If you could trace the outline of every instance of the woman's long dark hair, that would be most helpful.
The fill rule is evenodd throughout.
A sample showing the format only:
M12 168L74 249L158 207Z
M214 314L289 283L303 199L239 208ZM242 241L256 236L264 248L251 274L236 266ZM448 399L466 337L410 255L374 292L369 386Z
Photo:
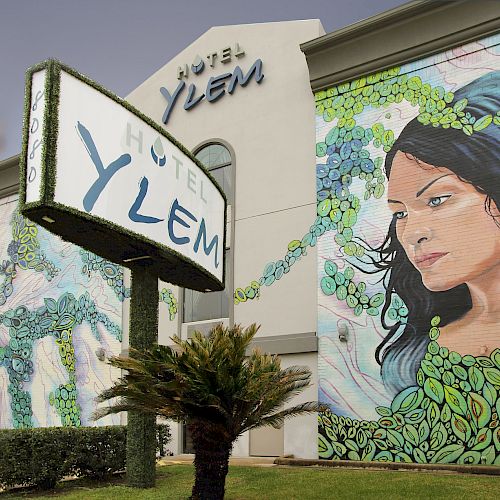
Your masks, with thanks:
M385 242L377 249L379 256L376 268L385 271L386 300L382 312L382 325L390 332L376 350L376 359L381 365L381 373L385 386L394 393L416 384L416 374L429 342L428 333L432 317L438 314L441 318L440 326L444 326L459 319L473 307L467 285L463 284L444 292L431 292L424 286L420 273L410 262L396 235L396 220L392 219ZM494 207L500 208L500 127L493 122L487 127L468 136L461 130L424 125L414 118L403 130L386 157L385 164L386 175L389 180L395 154L399 151L431 165L447 168L455 173L462 181L470 183L481 193L486 195L485 210L493 217L499 217ZM464 111L478 118L490 114L493 118L500 109L500 70L487 74L455 92L454 103L466 97L468 103ZM409 312L406 324L386 325L385 314L390 307L393 292L397 294L404 302ZM495 220L500 227L499 218Z

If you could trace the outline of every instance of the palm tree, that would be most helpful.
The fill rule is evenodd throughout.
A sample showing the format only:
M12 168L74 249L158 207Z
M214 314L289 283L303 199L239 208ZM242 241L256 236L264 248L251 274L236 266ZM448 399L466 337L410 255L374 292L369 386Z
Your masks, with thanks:
M109 389L104 391L98 398L99 403L116 398L112 406L96 411L95 419L109 414L132 410L156 415L186 423L191 434L195 453L195 480L191 497L197 500L223 500L229 459L233 443L243 432L262 426L280 427L286 418L317 411L319 407L314 401L282 409L291 399L310 384L311 373L307 368L297 367L281 368L279 358L273 355L263 354L256 350L247 356L246 351L258 328L255 324L245 329L238 326L228 328L218 325L206 337L197 331L189 341L174 337L175 347L156 346L147 352L132 351L132 358L115 357L110 360L110 364L127 372Z

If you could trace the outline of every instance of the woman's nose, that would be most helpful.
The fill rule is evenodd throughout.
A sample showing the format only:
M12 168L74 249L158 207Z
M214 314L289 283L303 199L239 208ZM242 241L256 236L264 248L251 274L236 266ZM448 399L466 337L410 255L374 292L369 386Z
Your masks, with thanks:
M426 241L429 241L432 237L432 231L427 225L419 223L419 222L415 220L413 221L408 221L407 225L406 225L403 237L407 244L414 246L420 245Z

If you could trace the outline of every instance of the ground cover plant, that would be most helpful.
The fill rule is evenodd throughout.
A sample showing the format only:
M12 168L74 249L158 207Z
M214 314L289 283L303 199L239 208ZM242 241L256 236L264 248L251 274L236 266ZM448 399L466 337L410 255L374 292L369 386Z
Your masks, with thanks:
M438 499L479 498L483 500L497 499L500 477L447 473L340 469L263 467L231 466L226 483L226 500L315 500L319 498L334 498L340 500L357 500L361 498L383 498L389 500L407 498L418 500L432 498ZM125 486L125 478L120 478L106 482L90 482L84 479L59 484L54 493L44 495L28 492L0 493L0 500L9 500L13 498L36 498L40 500L59 498L66 500L143 500L179 500L188 498L191 492L193 469L192 465L173 465L157 467L157 480L155 489L140 490Z
M97 398L101 402L112 400L112 405L98 410L96 418L113 413L124 411L140 412L185 422L191 434L195 453L195 478L192 494L193 499L218 500L223 498L229 458L233 443L243 432L265 425L280 427L286 418L319 410L317 403L312 402L286 407L291 399L309 385L311 374L307 368L293 367L282 369L278 357L254 351L247 357L247 350L258 329L255 324L243 330L239 325L228 329L219 324L206 337L197 331L192 339L185 340L175 337L176 349L165 346L156 346L148 351L130 351L133 357L127 358L118 357L110 359L110 364L125 371L124 376Z

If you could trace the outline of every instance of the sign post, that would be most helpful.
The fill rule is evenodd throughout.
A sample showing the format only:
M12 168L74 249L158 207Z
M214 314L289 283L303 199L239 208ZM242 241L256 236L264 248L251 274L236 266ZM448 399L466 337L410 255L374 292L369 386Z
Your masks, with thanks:
M149 269L147 263L138 262L131 270L131 295L129 347L138 350L146 350L157 342L158 320L158 282L156 274ZM127 417L127 454L126 458L127 474L127 482L131 485L139 487L149 487L155 485L156 443L156 416L129 411Z
M130 328L130 346L136 349L146 349L157 341L158 319L158 278L176 285L201 291L215 291L224 289L224 264L226 199L221 189L199 162L160 126L121 99L70 68L56 61L50 60L33 67L27 72L23 150L20 163L20 210L22 214L50 231L107 259L130 268L132 272ZM130 484L145 487L154 485L154 417L129 413L127 451L127 476Z

